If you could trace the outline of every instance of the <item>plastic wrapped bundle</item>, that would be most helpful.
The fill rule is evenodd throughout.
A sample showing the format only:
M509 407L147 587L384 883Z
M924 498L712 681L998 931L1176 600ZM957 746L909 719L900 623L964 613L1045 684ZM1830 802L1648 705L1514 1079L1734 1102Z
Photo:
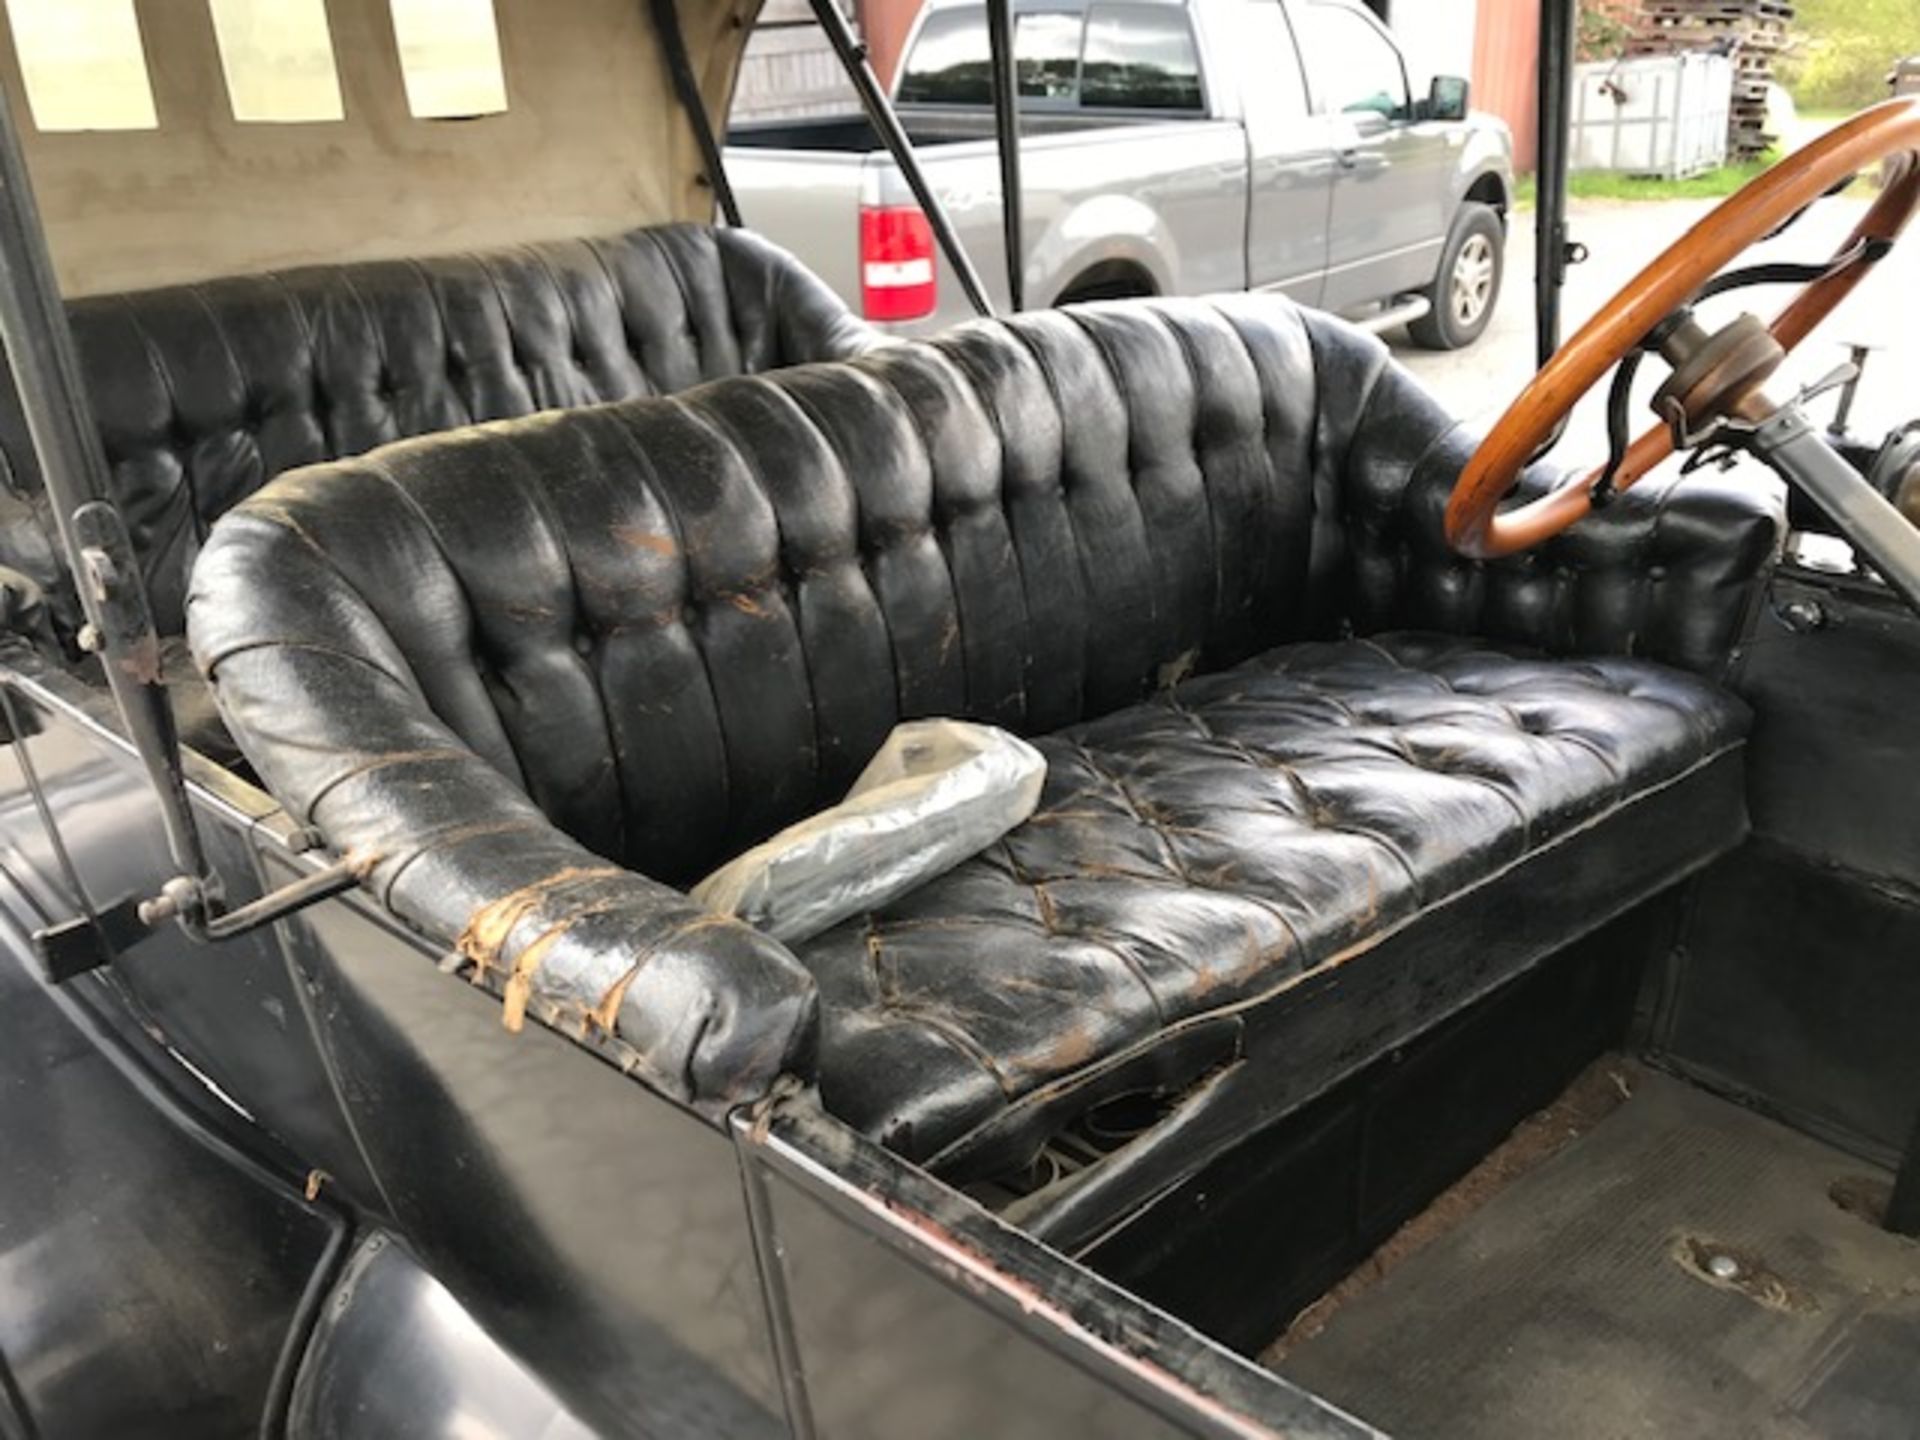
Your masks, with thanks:
M1038 804L1046 772L1045 759L1031 745L996 727L949 720L928 720L897 725L841 803L787 828L713 873L692 888L692 897L714 910L735 915L788 943L806 939L851 916L877 909L984 849L1026 819Z

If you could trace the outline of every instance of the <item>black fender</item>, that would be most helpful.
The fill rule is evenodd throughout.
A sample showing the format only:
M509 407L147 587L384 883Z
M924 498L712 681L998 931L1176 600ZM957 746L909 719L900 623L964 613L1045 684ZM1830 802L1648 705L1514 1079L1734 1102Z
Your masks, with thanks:
M40 1437L220 1436L277 1430L296 1362L349 1235L345 1220L248 1156L177 1099L92 1011L80 992L45 985L32 956L22 888L0 869L0 1151L9 1156L0 1190L0 1285L9 1297L0 1317L0 1434ZM0 850L12 861L10 836L0 828Z

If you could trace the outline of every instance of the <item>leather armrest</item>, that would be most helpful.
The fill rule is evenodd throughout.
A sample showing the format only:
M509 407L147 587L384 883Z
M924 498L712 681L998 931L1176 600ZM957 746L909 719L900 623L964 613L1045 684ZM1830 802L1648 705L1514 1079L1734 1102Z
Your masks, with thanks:
M788 252L747 230L728 229L712 231L726 279L736 331L743 335L765 334L771 338L759 369L854 357L889 342L891 338L854 314L836 293Z
M364 882L390 910L433 939L457 948L503 990L510 1028L531 1003L555 1006L566 1024L597 1024L634 1048L649 1079L666 1093L715 1115L765 1094L777 1075L810 1073L818 1025L816 986L810 973L776 940L588 850L555 827L521 789L438 720L373 611L295 533L252 515L232 517L203 556L188 614L194 650L241 748L288 809L365 867ZM201 581L222 596L257 595L258 605L216 604ZM278 569L279 587L256 586L250 573Z
M1461 557L1446 543L1441 522L1454 482L1477 444L1478 435L1452 422L1412 377L1382 356L1347 453L1343 485L1349 550L1345 614L1357 632L1416 627L1527 644L1555 654L1635 654L1710 675L1726 670L1786 534L1783 485L1711 472L1643 481L1554 539L1526 553L1486 562ZM1565 470L1542 463L1524 474L1516 492L1530 497L1560 482Z

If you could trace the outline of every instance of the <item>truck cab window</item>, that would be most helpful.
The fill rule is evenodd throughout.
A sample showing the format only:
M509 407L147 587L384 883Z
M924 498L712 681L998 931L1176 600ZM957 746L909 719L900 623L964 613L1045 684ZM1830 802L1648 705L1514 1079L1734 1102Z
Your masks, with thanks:
M895 98L902 103L945 104L990 104L990 53L982 11L970 9L944 9L929 13L908 56Z
M982 8L960 7L930 13L906 62L896 98L901 103L987 105L991 103L990 52ZM1014 46L1017 89L1022 99L1071 106L1077 96L1082 26L1079 14L1035 10L1015 16Z
M1082 25L1081 15L1057 12L1032 12L1016 15L1014 47L1018 94L1024 98L1073 103L1078 92Z
M1402 118L1410 112L1404 65L1396 48L1371 22L1350 8L1317 0L1304 8L1308 66L1320 90L1323 108L1329 112L1376 113L1387 119Z
M1196 45L1184 8L1168 5L1104 5L1094 7L1089 14L1081 83L1081 105L1085 108L1201 112L1204 107Z

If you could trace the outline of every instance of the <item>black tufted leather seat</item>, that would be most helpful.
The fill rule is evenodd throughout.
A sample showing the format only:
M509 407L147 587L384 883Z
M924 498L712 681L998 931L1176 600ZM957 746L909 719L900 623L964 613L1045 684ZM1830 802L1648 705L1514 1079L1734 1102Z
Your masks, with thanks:
M129 524L162 636L179 636L190 565L214 520L283 470L361 452L393 440L490 420L686 389L705 380L858 354L879 338L788 253L748 232L681 224L494 252L310 268L71 301L71 323L117 498ZM79 621L77 604L54 563L50 519L37 535L13 526L2 560L42 582L69 634ZM180 646L170 646L168 677L183 690L176 705L190 740L223 753L224 739ZM15 489L35 493L31 447L17 415L0 432Z
M797 953L821 984L825 1097L836 1113L920 1159L977 1149L979 1127L1048 1100L1047 1087L1157 1040L1188 1017L1223 1011L1336 961L1631 803L1671 804L1668 788L1737 748L1748 728L1745 705L1705 679L1627 658L1563 661L1511 654L1474 641L1403 632L1357 641L1292 644L1036 742L1050 765L1040 810L1000 845L888 909L802 945ZM1707 833L1737 834L1738 813L1722 811ZM1698 832L1668 852L1684 867Z
M1210 1088L1237 1123L1294 1102L1732 845L1746 826L1739 765L1746 710L1716 685L1779 540L1780 500L1713 477L1637 487L1564 538L1512 563L1467 563L1444 547L1439 514L1470 443L1370 337L1272 298L1116 304L967 325L936 340L642 401L428 438L285 476L221 520L195 571L192 643L247 754L289 808L368 857L376 893L417 927L460 946L509 998L619 1032L659 1085L716 1108L761 1095L781 1070L817 1076L830 1109L957 1179L1005 1172L1091 1103L1128 1090ZM838 794L898 719L966 715L1037 736L1052 766L1041 812L998 847L887 910L789 950L669 889Z

